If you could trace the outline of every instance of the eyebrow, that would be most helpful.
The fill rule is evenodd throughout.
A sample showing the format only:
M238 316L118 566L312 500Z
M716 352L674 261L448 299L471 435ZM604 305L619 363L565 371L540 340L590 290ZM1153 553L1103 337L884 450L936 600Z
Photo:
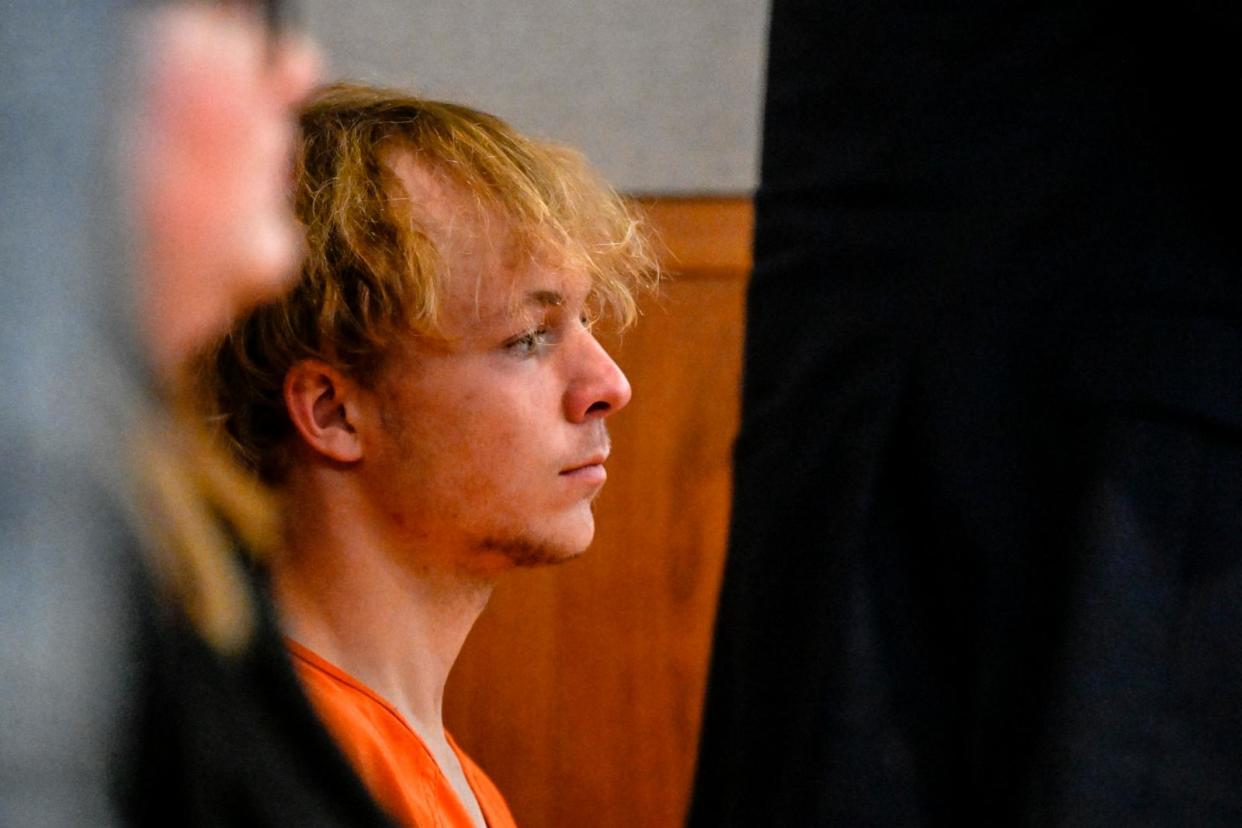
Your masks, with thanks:
M540 289L532 291L527 294L527 302L535 304L545 307L552 306L559 306L565 303L564 297L560 292L552 290Z
M506 318L514 318L532 312L532 308L542 309L563 307L566 303L566 297L559 291L546 288L539 288L527 292L521 300L515 297L506 310L498 312Z

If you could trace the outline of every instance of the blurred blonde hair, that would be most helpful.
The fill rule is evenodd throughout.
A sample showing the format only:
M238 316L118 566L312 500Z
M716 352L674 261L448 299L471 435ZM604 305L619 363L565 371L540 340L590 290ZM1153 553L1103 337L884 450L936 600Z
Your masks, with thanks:
M337 83L319 90L300 111L301 140L296 162L295 211L306 230L307 254L299 282L282 301L256 310L236 326L215 353L214 392L222 420L241 459L268 481L280 479L286 460L283 450L291 430L283 402L283 379L291 366L305 357L325 360L365 382L372 378L397 336L410 333L435 336L445 275L436 247L419 223L419 211L385 161L394 151L409 153L417 165L447 180L484 214L497 216L505 223L516 251L591 274L590 313L627 327L637 315L636 292L655 286L660 274L648 235L635 209L603 182L576 152L554 144L526 139L498 118L457 104L427 100L394 90Z
M149 407L133 435L130 449L136 486L138 522L156 579L183 611L205 641L222 654L238 653L248 642L256 624L256 606L238 548L255 558L267 557L277 546L278 522L274 499L264 486L241 466L218 438L204 427L204 407L195 380L182 380L165 405Z

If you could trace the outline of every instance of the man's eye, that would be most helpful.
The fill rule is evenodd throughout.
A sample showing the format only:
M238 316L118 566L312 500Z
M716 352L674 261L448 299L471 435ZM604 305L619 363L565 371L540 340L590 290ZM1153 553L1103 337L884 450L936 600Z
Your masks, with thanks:
M524 356L535 354L551 344L551 333L549 329L541 327L522 334L506 342L504 346L505 350L515 355Z

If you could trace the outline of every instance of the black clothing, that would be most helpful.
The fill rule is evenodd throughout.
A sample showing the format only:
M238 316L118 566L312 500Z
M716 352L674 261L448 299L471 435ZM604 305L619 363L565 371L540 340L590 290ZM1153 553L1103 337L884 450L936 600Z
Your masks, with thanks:
M222 656L210 649L177 612L157 607L138 650L144 663L138 709L138 744L132 752L140 758L130 777L117 779L127 824L161 826L385 826L390 825L314 713L293 670L261 584L255 584L255 596L261 609L257 634L248 649L237 657Z
M1242 254L1231 200L1242 183L1242 132L1231 115L1239 94L1241 15L1232 4L1194 4L1173 10L1102 2L908 4L774 0L764 140L729 556L722 591L690 825L1240 825L1242 821Z

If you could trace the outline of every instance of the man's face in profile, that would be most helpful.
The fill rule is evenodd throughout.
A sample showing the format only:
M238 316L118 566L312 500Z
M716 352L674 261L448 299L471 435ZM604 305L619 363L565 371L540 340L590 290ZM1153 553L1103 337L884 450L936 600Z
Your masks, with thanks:
M481 221L475 212L453 209L451 200L440 200L430 230L443 259L442 337L411 337L390 357L374 390L383 425L379 444L366 452L375 497L397 531L409 531L411 542L445 541L444 547L471 549L470 566L488 569L560 561L587 548L595 532L591 505L604 483L609 444L604 419L629 401L630 384L585 324L590 279L586 274L552 266L515 251L503 220Z

